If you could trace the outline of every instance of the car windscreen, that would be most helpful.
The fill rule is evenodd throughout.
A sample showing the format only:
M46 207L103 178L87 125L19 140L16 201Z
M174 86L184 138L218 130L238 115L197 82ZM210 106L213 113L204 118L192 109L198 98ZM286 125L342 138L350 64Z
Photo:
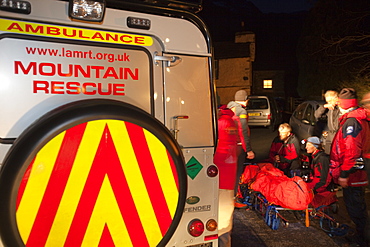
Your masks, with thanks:
M268 109L268 104L267 99L263 98L255 98L257 99L252 98L248 100L247 110L264 109Z
M296 119L301 120L304 118L304 112L306 108L307 104L308 103L303 103L301 104L300 104L294 112L293 115Z

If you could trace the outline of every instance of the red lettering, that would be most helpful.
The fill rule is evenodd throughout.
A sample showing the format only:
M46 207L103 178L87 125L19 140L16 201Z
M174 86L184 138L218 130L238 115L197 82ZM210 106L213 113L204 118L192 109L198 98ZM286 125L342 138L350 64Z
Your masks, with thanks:
M114 41L118 41L118 35L116 34L114 34L114 38L110 33L107 33L106 36L106 40L111 40L112 39Z
M31 74L36 75L37 71L36 70L36 62L30 62L30 63L27 68L27 69L24 67L22 62L20 61L13 61L15 62L14 66L15 72L14 70L15 74L18 74L19 73L19 69L20 69L24 72L22 73L27 75L30 71L32 69L33 69L33 73Z
M26 24L25 29L26 27L26 32L39 33L37 32L43 33L43 26L36 26L36 28L35 28L31 25L30 24Z
M125 84L113 84L113 95L119 95L123 96L125 95L124 90L124 88Z
M121 78L125 79L126 81L128 78L130 74L131 79L136 80L140 79L139 78L139 71L137 67L136 69L135 67L134 72L129 68L119 68L122 69L123 69L123 78L121 73ZM121 71L122 74L122 70Z
M103 77L104 79L109 77L113 77L115 79L119 79L117 74L114 68L112 67L108 67Z
M144 37L135 37L135 43L138 44L145 44Z
M91 76L90 66L87 66L87 70L85 72L83 69L81 65L75 65L75 75L73 76L78 77L78 71L80 71L83 77L84 76L86 78L90 78Z
M99 83L98 86L98 94L101 95L111 95L112 93L112 84L110 83L108 83L108 91L104 92L103 89L102 84Z
M64 82L62 81L51 81L51 94L64 94ZM63 91L60 91L61 90Z
M104 38L101 33L97 32L90 38L93 39L97 39L104 40Z
M62 72L62 64L57 64L57 69L59 77L60 76L67 77L71 77L72 75L73 69L73 65L71 64L69 64L68 69L69 67L69 71L65 73Z
M81 90L79 86L80 86L80 83L76 82L67 82L66 85L66 90L67 88L66 93L69 94L80 94L81 92Z
M33 83L33 93L39 93L37 92L42 91L47 94L49 93L49 85L48 81L44 81L34 80Z
M56 72L55 64L51 63L40 63L39 66L39 74L43 76L53 76L57 73ZM51 68L48 70L44 68L49 68L47 67ZM48 72L49 71L51 72Z
M103 96L112 95L116 95L123 96L125 95L124 90L125 84L121 84L107 83L107 89L104 89L104 84L100 83L96 83L90 82L82 83L71 81L72 82L56 81L50 81L52 82L37 80L33 80L33 93L57 94L59 95L61 94L78 95L76 94L95 95L105 95Z
M103 70L104 70L104 66L91 66L91 70L92 69L96 71L95 76L95 78L100 78L100 71Z
M67 29L63 29L63 35L69 37L75 37L77 33L78 32L74 29L70 30L73 32L70 34L66 33L69 31Z
M96 90L88 91L87 88L88 87L96 88L96 84L94 83L83 83L82 86L82 90L83 94L90 95L94 95L96 94Z
M128 35L122 35L120 38L121 41L125 43L132 43L132 37ZM128 40L125 40L125 38L128 38Z
M60 29L56 27L47 27L47 34L54 35L60 35Z
M22 32L24 31L20 26L18 23L13 23L6 29L9 30L14 30L12 29L18 30Z

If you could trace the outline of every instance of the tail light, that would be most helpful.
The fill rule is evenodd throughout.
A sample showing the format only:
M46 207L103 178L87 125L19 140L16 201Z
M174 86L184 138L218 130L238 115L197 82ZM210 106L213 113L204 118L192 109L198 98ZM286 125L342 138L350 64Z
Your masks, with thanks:
M216 177L218 174L218 168L214 165L212 165L208 167L207 171L207 175L210 177Z
M198 219L195 219L191 221L188 226L188 231L190 235L194 237L198 237L203 234L204 230L204 225L202 221Z
M216 221L217 220L211 219L207 221L206 225L206 229L209 231L214 231L216 230L218 225Z
M268 120L271 120L271 114L268 114L267 116Z

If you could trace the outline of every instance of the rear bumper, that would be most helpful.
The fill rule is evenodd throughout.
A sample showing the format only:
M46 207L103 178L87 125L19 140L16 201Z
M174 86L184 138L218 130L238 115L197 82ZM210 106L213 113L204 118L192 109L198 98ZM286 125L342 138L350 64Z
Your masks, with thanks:
M251 120L252 121L248 121L248 125L251 126L270 126L271 122L270 120L265 121L261 121Z

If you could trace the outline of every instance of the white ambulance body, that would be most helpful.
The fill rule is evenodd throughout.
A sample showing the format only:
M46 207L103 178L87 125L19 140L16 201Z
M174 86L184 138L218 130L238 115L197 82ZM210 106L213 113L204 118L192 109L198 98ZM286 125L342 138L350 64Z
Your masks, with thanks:
M204 23L192 12L200 6L194 1L163 1L148 3L154 1L78 0L65 1L51 0L0 0L0 161L1 165L0 176L0 246L14 247L19 246L168 246L217 247L218 171L213 162L216 120L211 68L212 61L210 40Z

